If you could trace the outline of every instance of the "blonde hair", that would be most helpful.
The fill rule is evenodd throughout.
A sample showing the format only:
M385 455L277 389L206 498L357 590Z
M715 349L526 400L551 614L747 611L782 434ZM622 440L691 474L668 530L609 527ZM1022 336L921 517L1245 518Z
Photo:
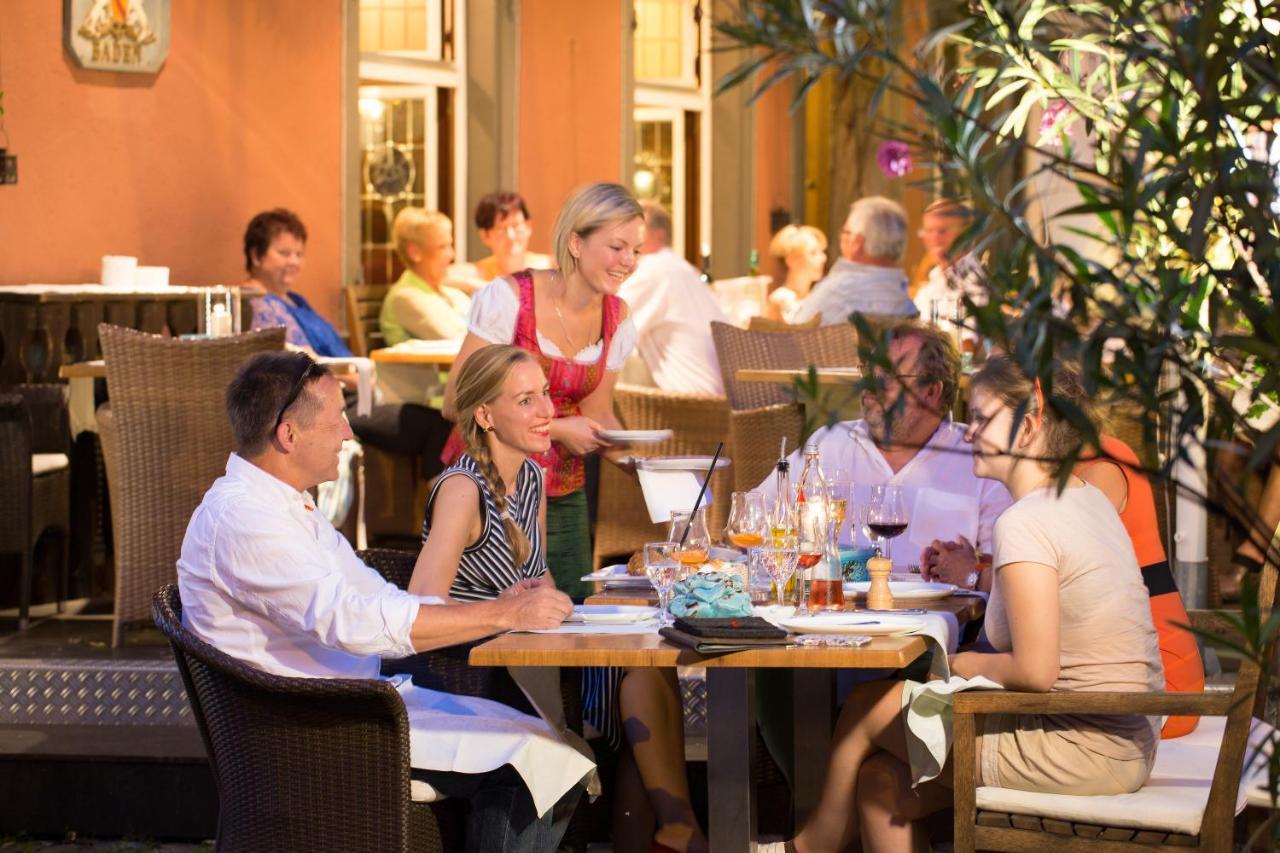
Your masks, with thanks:
M583 241L596 231L602 228L644 217L644 210L628 190L619 184L607 183L594 183L578 189L571 196L558 213L553 229L554 253L561 275L566 279L574 273L578 266L578 261L570 252L571 236L576 233Z
M395 249L401 260L406 265L411 263L407 253L408 244L413 243L424 245L428 231L437 227L452 232L452 222L448 216L438 211L430 211L416 207L404 207L395 217L392 228L392 235Z
M897 202L882 196L871 196L860 199L851 205L847 226L852 235L863 237L863 251L869 258L898 262L902 259L907 237L907 224L905 212Z
M488 444L485 431L477 422L475 416L479 407L493 402L498 398L509 375L518 364L538 361L529 351L510 345L491 345L479 349L466 360L453 380L456 384L457 424L465 443L467 454L476 462L479 472L490 488L502 521L507 542L511 548L515 567L519 569L529 558L533 549L528 535L516 522L507 505L506 487L498 471Z
M810 225L803 225L789 224L780 229L771 240L769 250L771 256L784 259L792 253L800 248L803 240L807 238L814 239L821 250L826 250L828 243L826 236L820 229Z
M967 221L972 219L973 213L967 205L953 198L942 197L929 204L922 213L926 215L960 219Z

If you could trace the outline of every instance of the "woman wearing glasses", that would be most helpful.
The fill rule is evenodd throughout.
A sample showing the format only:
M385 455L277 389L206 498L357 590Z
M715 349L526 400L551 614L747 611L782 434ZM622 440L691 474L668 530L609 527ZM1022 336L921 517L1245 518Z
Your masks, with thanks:
M517 192L501 191L484 196L477 205L474 218L481 240L492 254L473 265L478 277L486 283L498 277L510 275L525 269L550 269L554 264L549 256L529 251L528 246L532 234L531 217L525 200Z

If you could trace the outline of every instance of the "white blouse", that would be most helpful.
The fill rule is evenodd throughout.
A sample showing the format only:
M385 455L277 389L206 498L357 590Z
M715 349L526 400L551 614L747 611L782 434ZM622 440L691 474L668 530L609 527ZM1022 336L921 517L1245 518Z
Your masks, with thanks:
M509 344L514 341L520 306L519 298L505 279L497 278L473 295L468 331L489 342L496 344ZM635 325L629 316L618 325L612 338L605 366L610 371L619 371L635 347L637 334ZM595 364L599 359L602 341L598 341L576 352L571 360L581 364ZM547 357L564 358L557 346L539 331L537 335L538 346Z

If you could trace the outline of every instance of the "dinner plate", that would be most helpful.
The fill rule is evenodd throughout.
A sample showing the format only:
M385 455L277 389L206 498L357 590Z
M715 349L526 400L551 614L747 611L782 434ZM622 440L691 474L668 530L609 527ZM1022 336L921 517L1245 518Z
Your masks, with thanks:
M705 473L710 466L713 456L666 456L664 457L648 457L636 461L638 465L646 469L655 471L678 470L686 470L701 473ZM722 455L717 462L716 468L720 469L728 466L731 460Z
M576 605L573 612L565 621L593 624L635 624L649 621L656 618L658 611L656 607L625 605L583 605Z
M907 634L922 628L925 624L923 619L880 614L861 614L856 613L835 613L775 618L772 621L791 632L798 634L853 634L873 636L891 636Z
M624 564L609 565L580 578L582 582L604 583L606 587L625 588L651 588L651 583L645 575L631 575Z
M660 429L656 430L602 430L597 433L600 437L610 442L632 444L648 444L659 443L670 439L673 435L673 431L669 429Z
M895 600L934 600L948 597L956 591L956 587L951 584L937 582L915 581L903 581L889 580L890 592ZM844 583L844 590L847 595L866 595L870 586L870 581Z

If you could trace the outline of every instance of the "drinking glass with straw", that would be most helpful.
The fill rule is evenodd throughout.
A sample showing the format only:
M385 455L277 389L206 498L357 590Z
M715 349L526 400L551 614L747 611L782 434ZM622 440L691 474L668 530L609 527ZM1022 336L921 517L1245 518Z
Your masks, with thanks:
M687 514L672 512L671 538L678 542L677 557L687 568L705 562L708 555L710 544L710 537L705 520L705 510L703 503L711 476L714 471L723 448L723 442L719 442L692 509Z

